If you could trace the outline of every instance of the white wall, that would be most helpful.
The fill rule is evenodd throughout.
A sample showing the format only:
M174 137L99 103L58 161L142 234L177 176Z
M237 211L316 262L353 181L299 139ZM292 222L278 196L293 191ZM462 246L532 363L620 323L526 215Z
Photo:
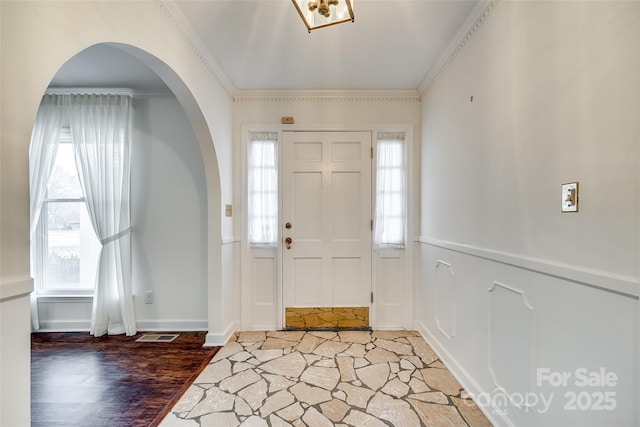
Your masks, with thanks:
M256 131L273 130L353 130L366 131L402 129L408 131L410 148L411 180L418 166L420 142L420 103L416 91L364 92L329 91L319 92L246 92L236 94L234 105L234 118L236 173L235 216L245 219L246 213L243 172L246 168L243 147L247 142L246 133L250 130ZM281 289L279 252L275 250L260 250L259 255L245 247L242 253L242 320L244 328L261 329L282 328L283 308L278 306ZM376 253L373 258L374 277L373 290L375 294L372 316L372 326L379 328L410 328L412 323L411 257L403 256L412 249L410 245L408 250L389 254L383 259ZM280 125L282 116L294 116L295 125ZM417 205L411 205L411 218L417 218ZM239 227L235 232L238 237L247 232ZM412 180L411 190L417 190L417 180Z
M10 321L17 326L8 333L4 326L0 330L0 344L3 350L0 366L1 373L0 422L3 426L29 426L29 365L28 328L23 328L28 310L26 293L32 285L29 277L28 152L29 138L40 99L54 74L71 56L92 45L104 42L117 43L156 71L176 95L188 116L199 144L206 175L208 214L207 242L208 250L207 269L208 343L223 343L234 319L222 316L222 297L235 281L221 282L230 266L222 264L221 236L233 228L233 218L222 219L222 205L232 198L232 139L230 90L225 78L207 63L160 2L43 2L1 1L0 6L1 63L0 68L0 142L0 283L3 289L0 305L3 315L3 325ZM14 308L12 297L20 300Z
M181 329L186 330L207 329L207 205L206 186L203 162L197 142L186 116L176 99L171 97L136 99L134 121L132 155L132 225L134 229L132 236L132 262L134 299L137 325L142 329ZM153 304L144 304L144 291L153 291Z
M207 201L205 177L202 157L192 129L184 112L175 98L151 98L136 101L133 136L135 141L132 152L132 224L134 231L132 236L133 284L136 319L140 328L164 329L168 326L185 330L206 329L207 309ZM144 304L144 291L153 291L154 304Z
M639 160L640 4L633 2L522 2L500 2L422 97L422 181L420 257L421 274L416 283L416 325L470 391L478 395L481 403L495 403L485 409L497 425L540 426L630 426L639 424L638 327L640 205ZM576 370L582 368L594 373L602 368L618 376L615 386L587 387L576 384ZM580 182L580 213L560 213L561 183ZM548 410L539 402L527 411L500 402L500 386L508 396L554 397ZM565 387L538 381L537 371L543 369L571 374ZM613 410L589 410L603 392L614 393ZM571 394L576 392L586 410L566 410Z

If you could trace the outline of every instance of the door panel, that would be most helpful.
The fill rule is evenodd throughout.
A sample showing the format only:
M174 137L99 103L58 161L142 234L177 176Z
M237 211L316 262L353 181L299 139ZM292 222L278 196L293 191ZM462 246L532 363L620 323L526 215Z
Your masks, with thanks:
M323 216L322 207L323 193L322 176L322 172L300 172L292 174L294 199L292 201L293 214L291 219L295 219L295 236L298 243L313 241L320 241L322 238L322 228Z
M290 223L292 228L282 228L283 238L291 237L292 241L289 249L283 245L283 307L369 307L371 287L371 235L370 224L372 208L371 201L371 134L367 132L283 132L283 224Z

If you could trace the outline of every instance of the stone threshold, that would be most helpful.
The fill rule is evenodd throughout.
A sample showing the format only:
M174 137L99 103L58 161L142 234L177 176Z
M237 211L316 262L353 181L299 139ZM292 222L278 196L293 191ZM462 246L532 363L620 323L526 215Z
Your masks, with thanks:
M371 332L374 330L368 326L366 327L340 327L318 328L312 328L292 327L288 327L279 331L283 332L297 331L312 332L345 332L356 331Z
M359 330L370 327L369 307L285 307L285 329L290 330L344 330L348 329Z

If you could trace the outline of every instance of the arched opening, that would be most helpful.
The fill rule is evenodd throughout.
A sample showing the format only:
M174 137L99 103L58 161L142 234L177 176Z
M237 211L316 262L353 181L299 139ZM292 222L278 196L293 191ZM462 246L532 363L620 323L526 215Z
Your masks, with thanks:
M192 93L173 69L156 57L131 45L112 43L100 43L85 49L67 61L56 74L48 90L61 93L69 89L78 92L88 89L108 92L114 89L131 91L135 101L132 125L131 198L132 232L132 280L135 310L140 330L216 330L216 313L220 312L219 299L221 253L220 182L217 159L211 134L202 112ZM40 318L46 329L85 329L90 310L91 298L85 295L84 301L64 299L52 292L38 302Z

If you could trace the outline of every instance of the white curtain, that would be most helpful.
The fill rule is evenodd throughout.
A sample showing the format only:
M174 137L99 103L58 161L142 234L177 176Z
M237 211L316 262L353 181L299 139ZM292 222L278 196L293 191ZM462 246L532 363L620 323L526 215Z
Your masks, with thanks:
M248 152L248 217L249 239L250 246L255 248L264 247L262 248L277 247L278 223L278 164L277 133L251 133Z
M405 247L407 197L406 196L406 162L404 134L400 133L379 133L377 144L376 192L374 227L374 243L377 249L394 248L400 249Z
M92 311L91 334L97 336L108 334L123 334L132 335L136 334L131 279L130 239L130 119L132 108L132 98L121 95L85 95L68 95L65 104L69 119L75 155L81 185L93 227L102 245L96 279Z
M48 183L55 161L63 120L62 97L57 95L44 95L37 114L31 138L29 150L30 213L30 237L31 273L32 277L41 277L41 274L36 275L33 270L36 265L35 259L36 255L36 231L42 209L43 203L46 196ZM31 318L33 330L39 330L36 289L31 294ZM40 283L35 283L37 288Z

